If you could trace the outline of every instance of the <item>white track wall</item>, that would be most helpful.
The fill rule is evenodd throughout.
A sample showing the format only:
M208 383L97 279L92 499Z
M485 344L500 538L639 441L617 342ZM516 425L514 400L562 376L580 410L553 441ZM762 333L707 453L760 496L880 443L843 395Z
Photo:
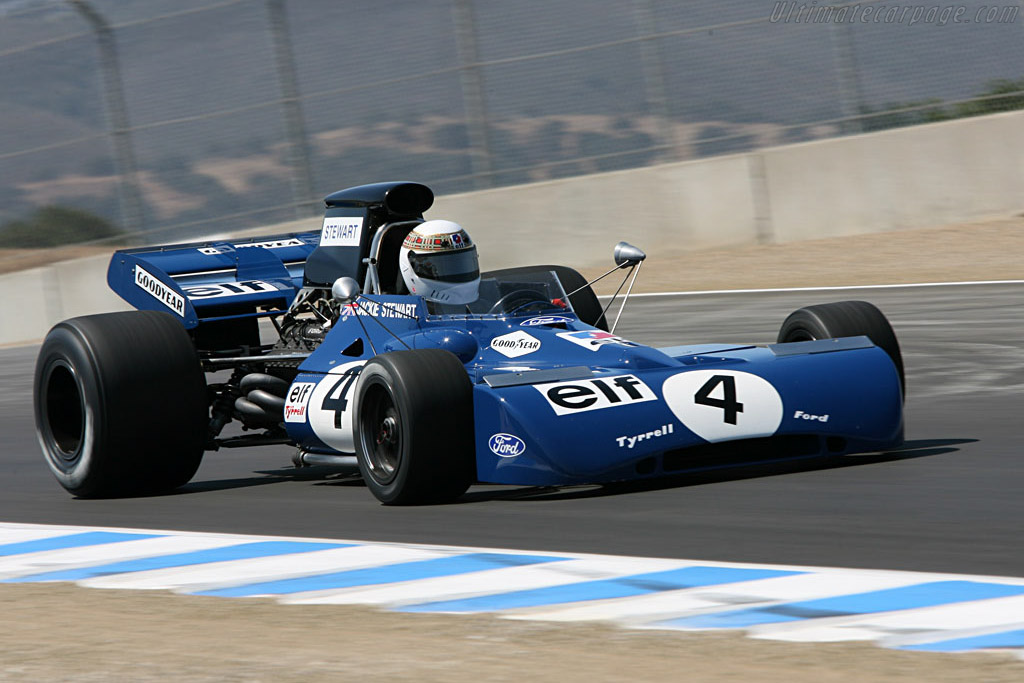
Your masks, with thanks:
M612 246L622 239L639 245L655 258L658 253L760 243L775 243L939 225L1019 212L1024 206L1024 111L1020 111L759 150L755 152L439 197L426 217L451 219L464 225L478 244L484 269L542 263L562 263L579 267L610 263ZM105 285L107 257L94 257L0 276L0 345L40 340L51 325L66 317L127 308ZM320 229L319 219L246 231L250 234Z
M759 243L775 243L939 225L1013 213L1024 209L1024 112L1013 112L759 150L754 152L437 198L430 216L442 216L463 224L478 242L487 268L546 261L588 266L608 262L613 244L625 238L655 255L664 250L701 249Z
M66 318L94 313L131 309L128 305L108 288L106 281L106 271L111 257L101 255L0 275L0 345L29 342L42 339L52 325Z

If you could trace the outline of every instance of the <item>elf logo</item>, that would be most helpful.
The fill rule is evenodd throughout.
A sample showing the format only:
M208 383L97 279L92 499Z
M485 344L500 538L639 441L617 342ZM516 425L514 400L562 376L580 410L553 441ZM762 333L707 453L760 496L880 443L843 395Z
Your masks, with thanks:
M656 400L656 395L645 383L633 374L535 385L534 388L542 394L556 414L561 416L593 410L624 406L642 402Z
M276 287L269 283L255 280L229 283L214 283L200 286L186 287L183 289L190 300L226 297L278 291Z
M285 421L289 423L302 423L306 421L308 404L314 387L316 386L316 382L297 382L290 387L284 410Z

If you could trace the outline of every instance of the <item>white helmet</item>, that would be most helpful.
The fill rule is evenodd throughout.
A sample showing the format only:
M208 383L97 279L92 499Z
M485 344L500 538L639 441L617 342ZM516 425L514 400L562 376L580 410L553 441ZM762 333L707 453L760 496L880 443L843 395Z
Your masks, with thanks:
M456 223L445 220L431 220L420 224L407 235L399 252L399 268L405 283L410 292L424 297L428 301L451 304L467 304L477 300L480 278L477 250L464 229Z

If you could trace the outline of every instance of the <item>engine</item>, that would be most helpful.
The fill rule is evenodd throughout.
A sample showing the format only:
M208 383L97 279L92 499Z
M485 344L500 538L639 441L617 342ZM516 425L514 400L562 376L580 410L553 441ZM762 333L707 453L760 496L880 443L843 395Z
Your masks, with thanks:
M302 356L312 352L322 343L332 323L339 315L339 305L326 296L324 291L318 288L307 288L300 291L288 312L275 324L279 337L258 362L241 364L235 368L231 378L225 384L211 385L216 394L212 402L211 432L215 437L232 418L240 420L244 429L260 429L281 433L287 392L298 371Z

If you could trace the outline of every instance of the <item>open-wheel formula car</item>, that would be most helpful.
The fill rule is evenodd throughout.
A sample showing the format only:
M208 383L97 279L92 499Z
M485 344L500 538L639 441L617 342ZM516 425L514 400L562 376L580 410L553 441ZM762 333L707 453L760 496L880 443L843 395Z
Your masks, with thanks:
M206 450L266 444L292 445L295 465L356 465L371 492L385 504L455 501L475 482L551 486L631 480L757 461L877 451L899 446L903 437L903 367L897 340L881 311L863 301L803 307L786 318L774 345L705 344L652 348L616 336L588 282L570 267L542 265L474 273L476 254L464 232L424 233L424 214L434 200L429 187L414 183L383 183L352 188L328 195L322 230L257 238L121 250L114 254L107 274L110 287L138 310L80 317L56 324L42 344L35 375L35 413L39 440L52 473L70 493L83 497L138 495L181 487L194 476ZM449 301L399 273L411 263L423 277L455 277L462 292ZM615 268L634 270L645 256L640 250L620 242ZM464 256L434 260L429 254L442 237L448 253ZM234 437L221 434L233 420L243 427Z

